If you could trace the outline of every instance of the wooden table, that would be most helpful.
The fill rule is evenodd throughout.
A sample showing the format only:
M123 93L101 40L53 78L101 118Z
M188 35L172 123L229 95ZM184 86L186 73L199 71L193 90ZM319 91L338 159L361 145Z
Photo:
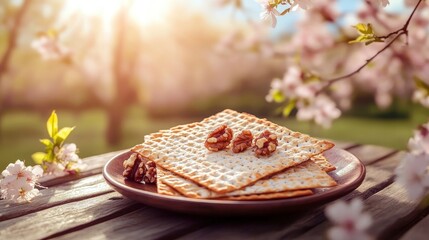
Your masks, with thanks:
M111 189L104 180L101 174L102 166L119 151L87 158L88 169L77 176L68 176L44 181L42 185L50 187L41 191L43 195L34 199L31 204L13 204L0 200L0 239L48 239L52 238L71 239L109 238L114 239L217 239L324 239L327 229L331 226L324 215L322 207L303 212L276 216L242 217L237 218L193 216L178 214L146 206L125 198ZM345 200L358 197L364 200L365 210L370 212L374 220L370 233L378 239L429 239L429 208L421 209L418 205L407 200L406 193L394 180L394 170L405 153L379 146L337 143L338 147L346 149L358 157L366 164L367 174L364 182L359 188L342 198Z

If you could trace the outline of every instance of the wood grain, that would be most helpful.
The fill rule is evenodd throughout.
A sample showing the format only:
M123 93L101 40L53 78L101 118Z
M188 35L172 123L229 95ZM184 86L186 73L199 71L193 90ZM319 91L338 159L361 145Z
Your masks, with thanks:
M362 146L350 149L349 152L353 154L359 158L365 165L371 164L371 163L380 159L384 156L388 156L389 154L393 154L397 152L396 150L392 150L392 149L380 146L370 145L362 145Z
M375 239L393 239L391 235L393 231L386 231L399 220L405 225L404 219L406 216L413 212L417 205L417 204L407 200L406 192L402 187L395 183L394 183L377 193L373 195L364 201L365 210L371 214L373 218L373 223L368 232ZM324 239L324 235L331 226L330 222L326 221L302 235L298 239ZM414 239L413 237L408 239Z
M182 237L184 239L197 239L202 238L207 239L224 238L221 236L227 236L231 238L274 239L280 238L285 239L295 238L308 231L326 220L323 213L323 207L300 214L293 214L285 216L278 216L261 221L260 219L243 219L239 221L235 221L211 225ZM372 165L367 166L367 176L364 182L359 188L342 199L348 199L356 197L368 198L391 184L393 180L392 175L393 170L397 165L403 154L390 155L390 151L386 153L390 156L380 161L373 161L378 159L374 159L375 154L370 154L370 147L365 147L365 151L356 151L357 155L361 160L369 162L376 162ZM366 153L360 156L359 153ZM374 150L380 149L375 147Z
M425 217L415 225L407 232L401 238L401 240L407 240L411 239L416 240L424 240L428 239L428 232L429 220L429 216L427 216Z
M45 209L67 203L74 202L108 193L113 192L113 190L105 181L102 175L97 175L77 180L39 191L43 194L33 199L31 203L22 204L3 201L4 204L0 205L0 221L9 219Z
M209 218L194 216L189 216L177 214L170 212L153 208L143 208L122 216L89 227L82 231L73 232L62 236L58 239L82 239L103 238L128 239L170 239L175 237L180 234L195 230L209 223Z
M323 238L326 231L330 226L323 214L323 207L305 212L263 217L250 218L212 218L182 215L147 207L126 199L108 187L99 173L106 162L112 157L123 151L120 151L84 159L89 165L88 169L78 176L47 180L43 183L54 186L42 191L44 196L34 199L33 203L26 205L18 205L0 206L0 235L2 239L62 238L66 239L109 238L122 239L132 237L140 239L152 238L215 239L226 239L249 238L255 239L298 238ZM348 200L354 197L359 197L365 200L366 209L372 213L376 223L370 230L373 235L379 237L386 237L391 227L398 225L398 219L403 218L415 220L415 213L416 205L407 201L404 190L393 182L393 171L404 153L381 147L368 145L362 146L346 143L338 143L337 147L347 149L367 164L367 177L361 186L356 190L342 199ZM425 231L424 226L429 220L427 216L405 235L403 239L417 239ZM377 227L385 223L385 227ZM405 238L408 235L414 238Z
M44 238L55 233L100 219L113 214L127 207L134 206L134 202L130 200L122 198L118 193L114 192L80 201L61 205L33 213L20 217L0 222L0 235L2 239L37 239Z
M84 163L88 166L79 173L80 174L74 175L66 175L61 177L57 177L52 175L48 175L43 177L39 180L42 186L49 187L61 184L78 179L99 174L101 173L104 165L112 158L120 153L124 152L126 150L117 151L104 154L86 158L82 159Z

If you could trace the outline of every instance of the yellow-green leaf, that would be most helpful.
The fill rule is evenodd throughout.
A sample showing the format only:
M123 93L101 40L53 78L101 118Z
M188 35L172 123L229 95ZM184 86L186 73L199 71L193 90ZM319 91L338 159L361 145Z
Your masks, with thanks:
M425 92L429 95L429 85L420 78L418 76L414 76L414 81L417 88Z
M272 94L273 101L277 103L280 103L284 101L285 99L285 98L283 94L280 90L274 90Z
M58 131L58 132L54 137L55 144L61 145L62 143L69 135L74 129L76 127L65 127Z
M44 161L46 157L46 153L40 152L35 152L37 153L32 154L32 158L35 163L38 164L43 164Z
M52 138L57 134L58 130L58 119L57 115L54 110L49 118L47 122L47 130L50 137Z
M285 117L289 116L292 111L295 107L296 103L296 99L294 99L288 102L288 103L283 110L283 116L285 116Z
M358 25L352 26L358 30L358 32L365 35L374 34L374 32L371 24L369 23L367 24L361 23L356 24Z
M47 147L53 147L53 144L51 140L49 139L40 139L39 141Z

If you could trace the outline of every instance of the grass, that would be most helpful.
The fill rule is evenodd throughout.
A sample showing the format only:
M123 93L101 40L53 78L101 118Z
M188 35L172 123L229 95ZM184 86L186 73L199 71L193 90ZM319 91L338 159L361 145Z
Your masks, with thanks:
M90 110L77 113L72 111L62 110L57 110L60 127L71 126L77 127L66 142L78 144L81 158L116 150L125 149L143 141L144 135L162 129L168 128L176 125L200 120L200 118L182 117L175 117L152 119L141 109L134 107L129 109L123 129L123 139L118 146L108 146L103 135L107 124L104 111L100 110ZM294 130L304 132L319 137L359 143L380 145L398 149L405 149L408 140L416 126L427 121L428 111L423 109L412 109L410 117L397 119L384 119L346 116L335 121L331 129L322 129L312 124L300 122L293 119L275 118L269 117L270 120ZM17 159L25 160L32 164L31 154L37 151L44 151L43 146L38 139L47 137L45 123L50 113L43 114L25 111L6 112L2 119L0 127L0 169L4 169L8 163L13 162Z

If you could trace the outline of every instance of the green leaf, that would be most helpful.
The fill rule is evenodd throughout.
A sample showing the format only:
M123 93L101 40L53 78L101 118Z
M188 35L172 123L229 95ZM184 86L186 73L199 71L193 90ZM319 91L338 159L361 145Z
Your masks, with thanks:
M50 139L40 139L39 141L47 147L53 147L54 144L53 143Z
M57 134L58 130L58 119L57 115L54 110L49 118L47 122L47 130L50 137L52 138Z
M76 127L63 127L54 137L54 141L56 145L61 145L64 141L74 129Z
M295 107L296 103L296 99L294 99L288 102L288 103L283 110L283 116L285 116L285 117L289 116L292 111Z
M43 164L43 161L44 163L46 157L46 153L41 152L37 152L33 154L32 153L32 158L35 163L41 165L39 164Z

